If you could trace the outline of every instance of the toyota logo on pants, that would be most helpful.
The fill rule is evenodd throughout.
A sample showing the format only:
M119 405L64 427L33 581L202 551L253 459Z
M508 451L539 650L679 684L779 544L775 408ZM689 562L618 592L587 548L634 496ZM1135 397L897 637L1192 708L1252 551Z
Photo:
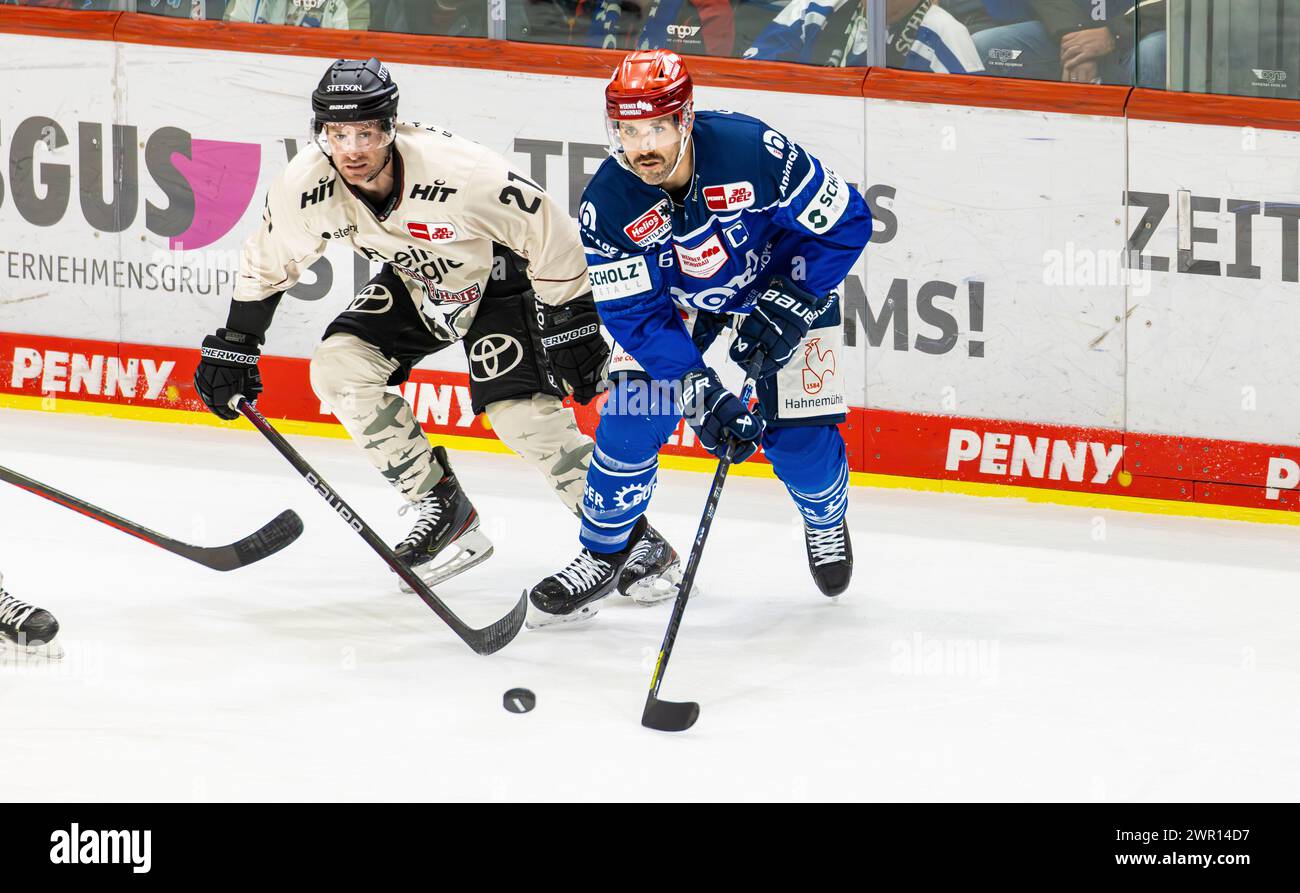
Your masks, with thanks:
M486 335L474 343L469 352L471 378L476 381L484 381L496 378L515 368L523 359L523 348L519 341L510 335L500 334Z

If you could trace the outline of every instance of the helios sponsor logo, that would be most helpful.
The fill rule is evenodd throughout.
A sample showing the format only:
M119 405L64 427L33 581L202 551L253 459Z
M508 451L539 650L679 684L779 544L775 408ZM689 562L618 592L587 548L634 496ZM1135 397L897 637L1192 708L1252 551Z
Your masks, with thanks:
M659 241L671 231L671 221L667 201L662 201L624 228L625 235L637 245L642 247Z
M1078 483L1106 484L1110 481L1123 456L1123 444L1091 441L1073 441L999 432L978 432L954 427L949 433L945 469L950 472L962 470L962 466L978 459L978 473L985 475L1003 477L1026 477L1058 481L1067 480Z
M151 830L100 830L82 829L78 823L72 823L69 830L58 830L51 834L50 862L57 865L72 864L105 864L130 865L134 874L148 874L151 869Z

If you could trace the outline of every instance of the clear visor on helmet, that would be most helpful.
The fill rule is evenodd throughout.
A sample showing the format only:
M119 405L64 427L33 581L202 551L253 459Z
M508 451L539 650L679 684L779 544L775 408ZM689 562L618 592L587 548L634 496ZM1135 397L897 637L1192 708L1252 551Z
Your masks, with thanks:
M689 137L691 120L691 108L689 104L680 111L659 117L619 120L606 117L606 130L610 153L625 167L635 170L634 163L644 156L658 156L666 161L672 161L674 169L684 154L686 143Z
M389 119L358 122L334 123L334 122L319 124L314 136L316 143L325 154L366 152L383 148L392 143L395 135L394 120Z

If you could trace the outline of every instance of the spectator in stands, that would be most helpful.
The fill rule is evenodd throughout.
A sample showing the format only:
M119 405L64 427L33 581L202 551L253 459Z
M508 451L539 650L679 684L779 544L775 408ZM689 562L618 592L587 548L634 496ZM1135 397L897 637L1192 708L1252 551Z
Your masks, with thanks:
M524 39L539 42L563 44L581 43L588 23L580 23L582 17L579 12L580 0L523 0L522 9L525 18Z
M793 61L840 66L858 66L867 64L868 28L865 0L792 0L744 53L745 58ZM888 25L885 62L888 67L944 73L981 73L983 66L970 31L934 0L885 0L885 14Z
M989 74L1036 79L1127 84L1136 83L1143 87L1164 88L1166 43L1164 0L982 0L982 10L963 10L962 19L969 25ZM1006 21L1023 16L1023 21L990 26L992 20ZM968 8L973 0L957 0ZM1102 13L1104 19L1094 19L1094 13Z
M177 18L183 18L200 20L205 17L205 0L136 0L136 11L142 13ZM207 0L207 6L215 6L220 5L213 0ZM209 14L210 19L219 17Z
M578 4L579 15L591 14L586 43L591 46L626 49L669 49L679 53L730 56L733 51L735 31L731 0L647 0L643 3L630 0L594 0Z
M230 0L225 11L224 20L232 22L244 22L355 30L367 30L370 25L370 0Z
M371 21L370 30L402 33L468 37L487 37L490 33L490 5L488 0L371 0ZM505 0L505 37L512 40L524 40L529 38L529 21L522 0ZM563 39L556 41L544 36L539 39L549 42L567 42Z

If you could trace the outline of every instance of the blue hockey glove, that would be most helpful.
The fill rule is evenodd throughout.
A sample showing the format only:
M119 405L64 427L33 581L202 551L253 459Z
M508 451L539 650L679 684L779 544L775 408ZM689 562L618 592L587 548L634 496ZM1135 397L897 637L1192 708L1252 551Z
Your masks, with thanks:
M724 387L710 368L691 370L683 378L682 413L694 430L702 446L718 457L723 457L729 441L736 441L732 461L737 464L752 456L757 450L765 425L761 417L748 411L736 396Z
M761 356L762 361L756 378L762 379L771 376L788 362L797 350L813 323L826 307L830 296L818 297L804 290L785 277L774 276L766 289L759 297L756 305L740 325L729 351L730 358L743 366L754 356Z

